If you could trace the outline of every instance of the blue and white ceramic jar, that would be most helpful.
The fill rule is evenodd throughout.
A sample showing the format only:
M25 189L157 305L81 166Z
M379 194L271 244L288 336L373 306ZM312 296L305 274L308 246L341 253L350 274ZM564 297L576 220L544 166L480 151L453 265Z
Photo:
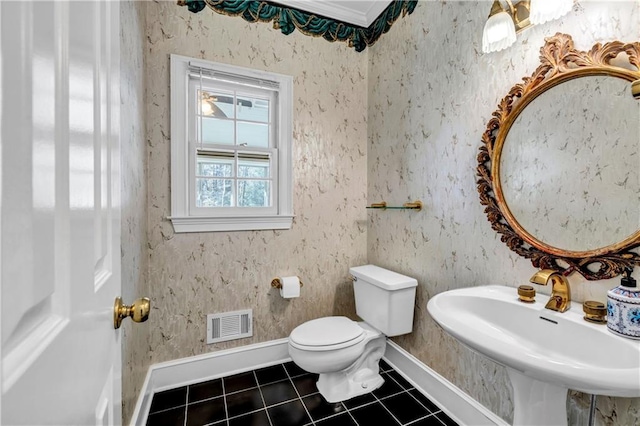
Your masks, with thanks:
M626 277L622 278L620 286L608 291L607 312L608 310L607 326L610 331L621 336L634 339L640 339L640 291L636 286L636 280L631 277L632 269L625 269Z

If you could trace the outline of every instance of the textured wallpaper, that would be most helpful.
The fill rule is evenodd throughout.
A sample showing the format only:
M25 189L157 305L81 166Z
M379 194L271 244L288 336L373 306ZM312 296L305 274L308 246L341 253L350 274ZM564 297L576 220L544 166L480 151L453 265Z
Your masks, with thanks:
M172 1L146 3L146 83L148 166L148 240L150 293L152 298L150 355L155 363L232 347L287 337L293 328L307 320L333 314L353 315L355 311L348 268L366 262L366 214L367 56L355 52L342 43L331 43L295 32L287 37L272 29L271 24L252 24L207 10L195 15ZM176 234L167 218L170 214L170 122L169 57L172 53L290 75L294 78L293 162L294 166L294 222L291 230ZM253 308L254 337L211 345L206 344L206 314ZM298 275L305 284L299 299L284 300L269 286L273 276Z
M149 289L147 276L149 263L147 249L147 194L145 122L144 85L144 72L143 61L145 37L144 32L144 2L132 1L120 1L121 29L121 73L120 77L121 91L121 142L122 182L121 186L122 206L121 240L122 282L122 295L124 303L130 304L137 298L149 295ZM139 324L127 320L122 323L122 358L123 422L128 423L150 364L149 339L151 321Z
M526 30L513 46L501 52L482 54L481 35L491 2L421 1L412 15L400 21L369 50L368 202L383 200L395 204L420 198L425 204L423 211L373 211L369 213L368 242L368 261L417 278L419 282L413 334L394 339L402 346L508 422L512 420L512 390L504 368L466 349L438 328L427 312L426 305L430 297L440 292L461 287L491 284L517 286L527 282L535 270L529 261L512 253L492 230L476 194L476 158L486 124L500 99L517 83L537 67L539 51L545 38L559 31L571 34L578 48L587 51L595 42L616 39L624 41L640 41L640 6L639 2L579 2L567 17ZM640 424L640 399L598 397L597 425L623 425ZM619 280L588 282L575 274L570 278L574 300L606 300L606 291L618 284ZM587 424L588 396L573 392L568 404L571 425ZM541 293L549 293L549 288L538 288Z

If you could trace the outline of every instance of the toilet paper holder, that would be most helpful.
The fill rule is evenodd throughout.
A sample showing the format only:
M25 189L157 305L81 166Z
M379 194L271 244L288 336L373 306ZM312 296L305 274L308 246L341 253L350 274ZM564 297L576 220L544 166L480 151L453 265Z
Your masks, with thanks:
M271 284L272 287L277 289L281 289L282 288L282 284L281 280L277 277L272 279ZM303 283L304 282L300 281L300 287L303 287Z

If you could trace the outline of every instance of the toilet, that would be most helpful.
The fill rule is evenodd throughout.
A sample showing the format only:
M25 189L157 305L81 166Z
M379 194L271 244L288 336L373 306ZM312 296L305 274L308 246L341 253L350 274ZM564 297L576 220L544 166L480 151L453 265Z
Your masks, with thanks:
M380 387L384 381L379 372L379 361L384 354L386 347L386 337L402 335L412 331L415 296L417 280L374 265L366 265L350 268L353 281L357 315L365 321L357 322L345 317L334 316L315 319L301 324L291 332L288 345L289 353L294 363L306 371L319 374L317 385L319 391L328 402L340 402L370 392Z

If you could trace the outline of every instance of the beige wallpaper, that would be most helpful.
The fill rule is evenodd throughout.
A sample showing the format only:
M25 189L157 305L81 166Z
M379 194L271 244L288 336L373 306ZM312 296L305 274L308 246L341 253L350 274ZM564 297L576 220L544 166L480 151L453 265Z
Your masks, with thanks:
M154 363L227 348L286 337L294 327L307 320L333 314L352 314L354 310L348 267L366 262L366 217L367 57L341 43L332 43L295 33L285 37L270 24L250 24L240 19L219 15L208 9L196 15L170 1L146 3L146 85L148 164L148 238L150 292L152 300L150 351ZM291 230L186 234L175 234L167 217L170 213L170 152L169 57L172 53L291 75L294 79L294 211L296 216ZM254 317L254 337L210 345L205 344L207 314L252 308ZM300 299L284 300L270 286L271 278L281 275L299 275L305 284Z
M477 196L475 169L481 135L498 102L512 86L537 68L539 50L546 37L559 31L571 34L579 48L587 50L596 42L617 39L625 41L640 40L640 4L636 2L579 2L567 17L524 31L513 46L502 52L483 54L481 50L481 34L491 2L423 1L411 16L399 22L369 50L368 200L372 202L383 199L394 204L416 199L424 200L426 207L422 212L369 212L368 241L368 261L417 278L419 282L414 333L395 339L401 345L507 421L512 419L511 387L503 368L463 347L437 327L425 308L430 296L454 288L490 284L516 286L526 282L535 271L528 260L520 258L509 250L492 230ZM598 397L597 425L623 425L640 424L640 399ZM606 300L606 291L617 284L618 280L586 283L580 276L571 276L574 300ZM588 396L575 394L569 401L570 425L587 424Z
M136 1L120 1L121 30L121 97L122 215L121 227L122 295L124 303L132 303L135 299L149 294L147 275L149 266L147 249L147 193L146 156L144 90L144 74L143 59L145 38L144 33L144 3ZM151 359L149 352L149 331L152 326L151 321L135 325L132 321L127 320L122 323L122 354L123 422L128 424Z

